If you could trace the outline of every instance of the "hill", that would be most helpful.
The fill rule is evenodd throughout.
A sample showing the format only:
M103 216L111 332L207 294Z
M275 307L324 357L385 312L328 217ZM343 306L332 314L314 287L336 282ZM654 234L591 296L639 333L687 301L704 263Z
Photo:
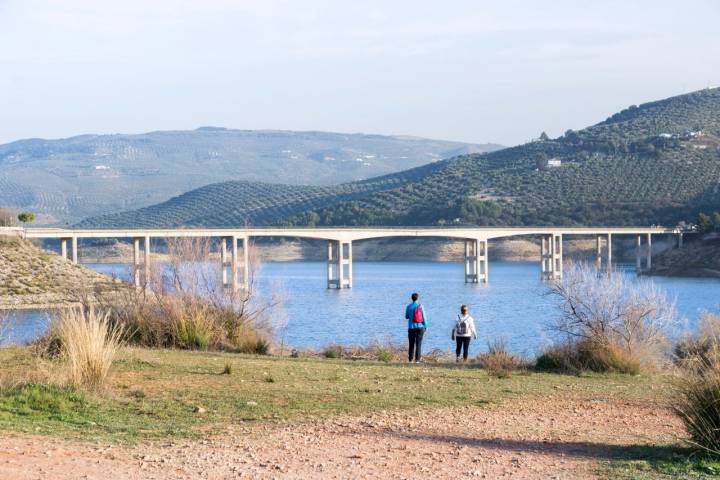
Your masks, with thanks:
M553 140L544 136L534 142L490 153L462 155L424 167L365 181L323 188L269 186L234 182L207 186L164 203L141 210L86 220L85 225L124 226L143 224L156 226L273 224L284 225L593 225L670 224L694 216L700 210L717 210L720 203L720 89L709 89L628 108L595 125L579 131L569 130L562 136ZM203 209L213 215L196 214Z
M212 127L205 127L190 131L163 131L134 135L87 135L57 140L31 139L0 145L0 206L16 207L37 212L42 223L73 222L85 217L158 203L179 194L210 183L233 180L295 184L327 185L369 178L418 166L463 153L481 152L501 148L496 145L476 145L411 137L313 132L232 130Z

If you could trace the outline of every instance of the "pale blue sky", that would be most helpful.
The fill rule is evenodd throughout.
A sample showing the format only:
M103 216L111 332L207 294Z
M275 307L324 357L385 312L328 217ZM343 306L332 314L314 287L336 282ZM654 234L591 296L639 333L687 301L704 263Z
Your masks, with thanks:
M436 1L190 1L104 1L0 0L0 143L28 137L61 137L87 133L130 133L211 125L248 129L281 129L402 134L478 142L521 143L545 130L552 136L592 124L626 106L720 84L720 1Z

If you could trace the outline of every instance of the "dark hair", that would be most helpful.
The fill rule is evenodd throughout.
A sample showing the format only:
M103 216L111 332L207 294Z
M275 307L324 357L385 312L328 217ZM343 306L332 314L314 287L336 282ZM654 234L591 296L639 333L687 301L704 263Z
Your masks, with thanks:
M419 294L417 293L412 293L411 297L412 301L417 301L419 297Z
M460 307L461 313L467 313L468 311L468 306L466 304L462 304Z

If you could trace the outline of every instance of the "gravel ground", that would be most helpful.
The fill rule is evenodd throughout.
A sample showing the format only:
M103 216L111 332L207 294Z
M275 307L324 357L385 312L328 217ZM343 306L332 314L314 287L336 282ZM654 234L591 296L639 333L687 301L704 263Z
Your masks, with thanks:
M655 403L608 400L575 400L562 395L540 398L525 398L487 407L470 407L395 413L380 412L365 418L335 418L295 424L242 426L229 426L225 433L200 440L126 446L103 444L81 444L23 434L7 433L0 434L0 478L25 479L47 478L52 479L188 479L265 478L269 479L342 478L404 479L417 478L453 479L466 478L553 478L564 479L597 478L599 462L627 457L629 445L665 445L673 443L682 435L681 425L669 410Z

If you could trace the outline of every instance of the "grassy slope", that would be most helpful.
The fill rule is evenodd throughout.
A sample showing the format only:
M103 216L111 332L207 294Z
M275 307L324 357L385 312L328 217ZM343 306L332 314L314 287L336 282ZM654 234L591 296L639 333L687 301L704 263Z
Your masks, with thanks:
M91 219L86 223L107 226L133 225L140 221L159 225L265 224L332 225L463 224L496 225L561 224L569 225L590 224L620 225L631 224L671 223L691 217L696 211L720 205L720 89L711 89L654 102L620 112L604 122L577 132L569 132L558 139L535 142L486 154L461 156L435 164L433 169L397 173L384 178L383 188L360 188L356 185L345 185L334 188L354 190L355 196L350 198L299 188L284 195L268 189L250 193L248 184L232 189L228 184L210 185L202 189L203 200L212 206L212 217L190 213L199 208L194 191L165 204L153 206L138 212ZM658 139L660 133L679 134L701 128L707 135L702 139L686 141ZM562 167L537 171L537 162L540 157L561 159Z

